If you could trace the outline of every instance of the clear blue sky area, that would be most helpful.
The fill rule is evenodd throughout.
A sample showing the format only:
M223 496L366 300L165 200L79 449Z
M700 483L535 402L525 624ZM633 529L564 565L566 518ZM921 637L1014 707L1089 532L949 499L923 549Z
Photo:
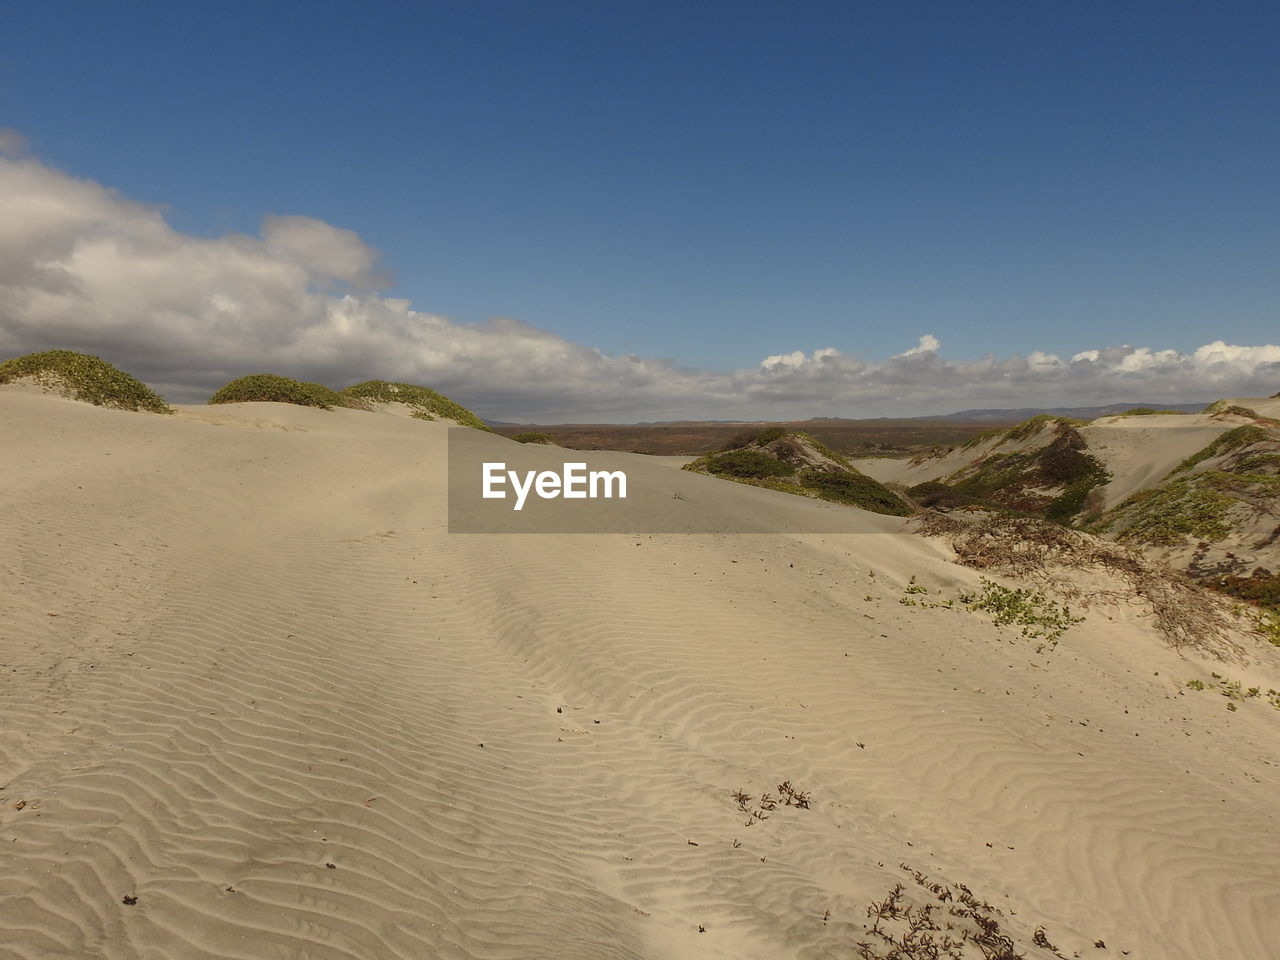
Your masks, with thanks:
M466 323L507 315L609 353L636 353L713 371L755 366L766 355L830 346L869 358L893 355L932 332L953 358L1079 350L1128 343L1189 351L1213 338L1248 344L1275 342L1280 279L1280 3L927 3L313 2L301 3L28 3L8 6L0 30L0 125L22 131L40 160L168 208L174 227L201 235L256 231L264 213L303 214L351 229L383 253L393 295Z

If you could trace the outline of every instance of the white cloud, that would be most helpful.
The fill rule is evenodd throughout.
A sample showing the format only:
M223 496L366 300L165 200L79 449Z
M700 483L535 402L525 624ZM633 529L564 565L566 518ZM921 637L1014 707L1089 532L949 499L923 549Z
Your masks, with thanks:
M509 318L468 325L414 309L407 301L379 295L378 253L351 232L305 216L268 215L258 236L195 237L172 230L159 210L26 158L20 135L0 130L0 231L0 357L57 346L99 353L180 401L201 400L224 381L244 373L272 371L341 386L370 376L429 384L495 418L514 420L630 420L696 417L777 419L817 415L868 416L945 412L970 407L1214 399L1220 396L1270 394L1280 389L1280 345L1240 346L1215 341L1188 353L1150 347L1100 347L1078 351L1068 363L1046 352L965 362L947 360L932 333L886 361L872 362L830 347L773 354L754 368L725 373L685 369L665 360L609 355Z
M894 357L896 359L935 353L940 349L941 345L940 341L931 334L925 334L919 338L917 346L913 347Z

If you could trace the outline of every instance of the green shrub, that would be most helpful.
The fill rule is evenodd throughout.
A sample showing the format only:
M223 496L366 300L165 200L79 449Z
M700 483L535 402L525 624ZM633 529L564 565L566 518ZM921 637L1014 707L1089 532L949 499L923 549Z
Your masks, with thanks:
M977 502L974 498L940 481L922 482L907 489L907 494L922 507L949 509L965 506Z
M343 396L364 401L390 403L395 402L405 404L415 409L415 416L421 413L453 420L461 425L489 431L489 427L472 411L429 388L411 384L378 380L370 380L347 387L340 392ZM427 416L419 419L431 419Z
M513 436L510 439L523 444L528 443L551 445L555 445L555 440L550 434L535 432L524 432Z
M761 451L738 449L712 455L706 459L705 468L712 474L743 478L759 478L789 476L795 473L796 468Z
M335 407L347 407L352 405L348 399L330 388L317 383L300 381L272 374L255 374L238 378L226 384L209 398L207 404L220 404L244 402L277 402L328 409Z
M801 486L814 492L823 499L850 505L876 513L899 516L906 516L913 512L910 506L883 485L871 478L859 473L837 470L810 469L800 475Z
M0 384L27 378L52 389L68 392L74 399L109 408L160 413L173 413L172 408L157 394L138 380L99 357L68 350L57 349L11 358L0 363Z

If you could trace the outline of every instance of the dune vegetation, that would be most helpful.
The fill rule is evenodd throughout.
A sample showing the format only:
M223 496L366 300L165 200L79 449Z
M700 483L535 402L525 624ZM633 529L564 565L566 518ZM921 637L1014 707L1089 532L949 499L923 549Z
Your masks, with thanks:
M531 443L547 445L555 445L555 438L549 434L540 432L525 432L514 435L510 439L520 443Z
M254 374L237 378L224 385L209 398L207 404L218 404L248 402L279 402L328 409L353 406L347 398L328 387L317 383L301 381L272 374Z
M413 415L421 419L442 418L452 420L461 425L487 431L491 430L474 412L427 387L405 383L380 380L368 380L345 388L340 393L346 399L376 403L401 403L413 409Z
M16 357L0 362L0 384L22 381L30 381L78 400L100 406L131 411L147 411L155 413L172 413L171 409L164 399L140 381L97 356L66 350L56 349Z
M1006 430L996 430L973 439L965 448L995 439L990 452L950 476L912 486L906 492L922 506L950 508L970 505L1040 517L1068 526L1087 508L1090 492L1112 479L1100 460L1086 452L1087 444L1077 428L1085 421L1040 414ZM1027 440L1043 436L1045 442L1037 447L1005 453L997 449L1005 443Z
M771 489L835 502L882 514L904 516L913 512L914 507L891 489L856 470L846 458L834 452L808 434L791 433L780 427L770 427L741 433L732 438L724 449L703 456L686 465L684 469Z

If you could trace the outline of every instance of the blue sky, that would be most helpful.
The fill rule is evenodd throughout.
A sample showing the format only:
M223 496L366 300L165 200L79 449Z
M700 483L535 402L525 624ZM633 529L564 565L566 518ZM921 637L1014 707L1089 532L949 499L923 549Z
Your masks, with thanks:
M932 334L955 365L1043 352L1060 358L1127 345L1187 355L1213 341L1253 347L1278 341L1280 225L1280 6L1264 3L552 3L33 3L7 13L0 56L0 124L25 138L27 161L111 188L131 201L162 206L170 228L187 237L259 236L264 215L299 215L356 233L392 280L377 292L467 327L503 316L604 355L664 359L679 369L726 376L780 356L831 348L862 363L882 363ZM881 398L865 410L822 410L818 394L797 402L817 415L905 411L908 397ZM642 403L617 408L611 419L653 411ZM506 417L525 401L494 396Z

